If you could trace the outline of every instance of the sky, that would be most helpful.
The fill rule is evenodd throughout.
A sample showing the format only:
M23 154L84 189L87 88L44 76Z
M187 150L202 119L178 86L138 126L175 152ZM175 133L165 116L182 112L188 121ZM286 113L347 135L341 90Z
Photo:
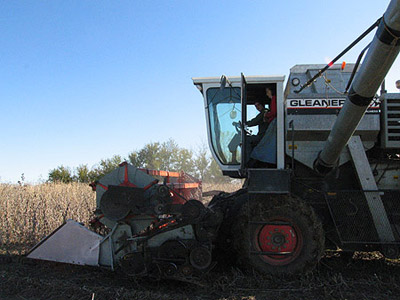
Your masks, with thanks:
M182 147L195 150L207 140L203 98L192 82L191 77L222 76L238 76L242 72L246 75L284 75L288 77L290 68L296 64L327 63L345 48L384 13L389 1L364 0L328 1L322 0L288 1L254 0L135 0L127 1L61 0L31 1L0 1L0 183L16 183L24 173L25 182L36 183L47 179L49 170L61 165L74 168L82 164L93 165L116 154L127 157L130 152L141 149L148 142L163 142L172 138ZM400 78L400 59L398 58L386 79L386 87L389 92L397 92L394 82ZM355 62L360 52L373 37L374 32L340 61Z

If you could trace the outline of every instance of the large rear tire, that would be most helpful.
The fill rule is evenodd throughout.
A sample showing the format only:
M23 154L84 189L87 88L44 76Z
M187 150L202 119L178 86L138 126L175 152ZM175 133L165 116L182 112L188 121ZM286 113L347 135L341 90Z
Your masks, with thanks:
M321 223L311 207L299 199L284 195L264 195L252 197L242 206L237 216L237 220L232 227L233 247L236 254L238 264L245 268L252 268L264 273L275 275L290 275L300 273L306 273L312 270L319 261L324 251L324 234Z

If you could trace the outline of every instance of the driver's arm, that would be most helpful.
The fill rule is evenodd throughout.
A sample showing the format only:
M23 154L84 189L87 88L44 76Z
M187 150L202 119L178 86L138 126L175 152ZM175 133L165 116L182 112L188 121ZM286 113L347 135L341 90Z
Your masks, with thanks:
M263 113L259 113L256 117L244 123L246 124L246 125L250 127L260 125L263 121Z

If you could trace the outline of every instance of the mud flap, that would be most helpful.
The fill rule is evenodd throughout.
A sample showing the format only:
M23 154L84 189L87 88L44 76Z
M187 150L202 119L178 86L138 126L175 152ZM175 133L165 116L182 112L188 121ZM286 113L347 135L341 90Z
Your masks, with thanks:
M99 246L103 237L81 225L81 224L73 220L67 220L66 222L41 241L30 250L27 256L28 258L82 265L99 266Z

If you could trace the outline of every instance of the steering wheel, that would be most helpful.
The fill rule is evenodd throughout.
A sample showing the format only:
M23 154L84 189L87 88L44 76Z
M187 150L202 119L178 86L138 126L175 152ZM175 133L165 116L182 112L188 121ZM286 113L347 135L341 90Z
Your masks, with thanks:
M247 134L245 135L251 135L251 132L244 126L243 125L241 122L242 121L237 121L239 122L233 122L232 125L236 127L235 128L238 134L240 134L242 129L243 130L245 130L243 131Z

